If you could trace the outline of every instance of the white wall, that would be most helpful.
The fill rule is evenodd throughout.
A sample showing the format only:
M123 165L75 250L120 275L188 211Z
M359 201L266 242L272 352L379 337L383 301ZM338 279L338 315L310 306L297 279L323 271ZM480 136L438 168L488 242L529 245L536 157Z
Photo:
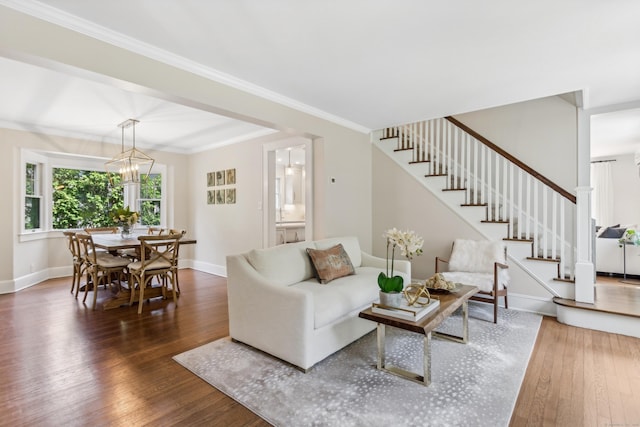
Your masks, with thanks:
M458 115L455 118L528 165L541 174L574 195L577 184L577 108L558 96L552 96L535 100Z
M262 228L262 142L252 141L228 146L191 156L189 170L192 183L193 231L199 242L193 250L197 268L217 274L225 274L226 255L243 252L253 248L261 248L263 239ZM207 189L227 188L236 187L236 204L207 205ZM206 174L210 172L236 168L236 184L223 187L207 187Z
M484 237L456 215L445 205L380 150L373 149L373 200L372 209L374 213L373 220L373 251L376 256L386 258L386 241L382 236L387 229L395 227L403 230L408 229L413 230L424 239L423 254L414 258L412 262L412 277L418 279L426 279L434 274L436 255L448 259L454 238L482 239ZM400 255L395 259L403 259Z

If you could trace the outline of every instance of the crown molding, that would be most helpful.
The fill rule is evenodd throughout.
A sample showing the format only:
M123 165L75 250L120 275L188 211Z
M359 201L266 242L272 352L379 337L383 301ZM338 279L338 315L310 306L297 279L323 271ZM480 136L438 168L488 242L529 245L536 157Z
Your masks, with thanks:
M368 134L371 130L361 125L300 102L259 86L178 55L128 36L35 0L0 0L0 5L4 6L110 44L164 63L225 85L291 108L337 124L361 133Z

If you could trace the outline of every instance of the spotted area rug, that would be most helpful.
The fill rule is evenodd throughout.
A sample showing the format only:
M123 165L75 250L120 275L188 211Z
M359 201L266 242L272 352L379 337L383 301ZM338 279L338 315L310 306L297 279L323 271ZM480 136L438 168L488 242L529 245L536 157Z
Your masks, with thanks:
M500 310L498 325L492 323L492 306L470 303L469 341L466 345L436 338L432 339L431 356L432 384L428 387L376 369L376 336L374 331L317 364L306 374L283 362L243 344L233 342L227 337L175 356L176 361L201 378L275 426L508 426L541 321L540 315L512 310ZM422 360L423 336L393 328L387 328L387 363L422 374ZM460 334L462 321L459 312L442 323L439 331Z

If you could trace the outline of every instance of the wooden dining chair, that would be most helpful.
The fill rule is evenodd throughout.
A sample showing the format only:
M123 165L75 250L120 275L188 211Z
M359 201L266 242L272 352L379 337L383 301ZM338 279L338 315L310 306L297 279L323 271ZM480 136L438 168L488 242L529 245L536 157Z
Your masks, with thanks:
M180 295L179 274L179 265L178 267L179 257L177 253L174 261L175 265L174 267L175 269L175 285L178 293L178 297ZM180 234L183 238L186 233L186 230L182 229L170 229L169 232L171 234ZM179 251L179 246L178 249Z
M125 273L130 260L122 257L116 256L106 253L100 253L96 252L92 236L89 234L78 234L76 236L79 248L79 253L85 265L86 272L91 278L91 282L93 286L86 285L83 301L85 304L89 289L92 288L94 293L92 308L95 310L97 302L97 296L99 285L102 282L107 290L108 289L115 274L118 280L118 285L122 287L122 278Z
M77 238L76 237L76 232L70 231L64 231L63 234L67 239L67 245L72 257L72 265L73 269L72 280L72 284L70 292L73 293L75 289L75 297L77 298L80 289L81 279L85 269L84 260L80 255L80 250Z
M89 234L117 234L119 231L118 227L96 227L94 228L84 228L84 231Z
M164 234L165 230L166 229L158 227L154 227L150 226L152 227L148 227L147 234L150 235L159 235Z
M129 285L131 292L130 304L134 304L136 297L136 293L138 293L138 314L142 313L145 289L152 286L152 281L153 277L158 277L160 285L162 288L162 298L167 299L168 284L171 283L171 288L174 302L177 307L177 296L176 292L177 284L177 261L179 250L179 241L182 237L182 234L174 233L176 234L154 235L138 236L141 243L140 260L129 264L128 268L130 276Z

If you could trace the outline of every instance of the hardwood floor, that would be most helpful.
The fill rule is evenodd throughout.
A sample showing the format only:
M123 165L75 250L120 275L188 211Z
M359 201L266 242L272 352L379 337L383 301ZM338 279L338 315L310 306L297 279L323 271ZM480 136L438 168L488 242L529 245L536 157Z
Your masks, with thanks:
M70 278L50 280L14 294L0 295L0 397L0 425L58 426L117 425L195 425L264 426L268 424L173 361L171 356L228 335L226 279L190 270L180 270L181 295L177 309L171 300L156 299L145 305L142 315L138 316L136 306L103 311L88 308L70 294Z
M267 426L265 422L170 359L174 355L228 335L226 279L192 270L180 270L182 295L177 309L171 300L153 300L145 305L142 315L138 315L135 306L106 311L89 309L69 293L69 278L50 280L15 294L0 295L0 414L0 425L58 426L115 425L180 425ZM510 425L515 426L603 426L610 424L632 426L640 423L640 339L571 327L557 323L554 318L545 317L535 346Z

